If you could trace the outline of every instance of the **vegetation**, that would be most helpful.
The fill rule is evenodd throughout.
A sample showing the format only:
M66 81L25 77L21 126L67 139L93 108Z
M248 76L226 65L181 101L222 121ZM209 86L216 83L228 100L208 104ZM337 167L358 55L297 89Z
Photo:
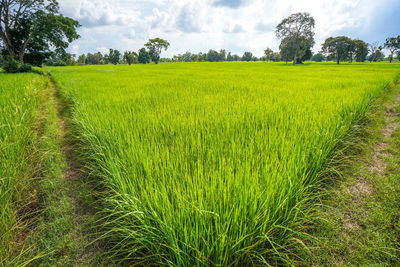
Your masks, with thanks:
M148 48L150 57L153 62L155 62L157 65L160 59L160 55L162 51L162 49L167 50L170 45L169 42L160 38L153 38L155 39L151 39L144 45Z
M384 47L388 49L390 53L389 57L390 63L392 63L394 56L394 54L400 51L400 35L396 37L391 37L387 38L385 43Z
M295 13L290 16L282 21L276 28L276 34L279 39L282 39L280 46L281 53L282 57L286 59L285 61L288 61L288 59L293 59L293 64L297 64L299 59L306 55L307 50L309 50L313 47L314 43L314 32L315 22L314 18L307 13Z
M17 59L22 63L26 62L40 67L44 60L48 58L55 52L61 54L66 53L65 50L71 42L79 37L75 29L80 25L77 21L59 14L59 9L58 2L54 0L49 1L37 0L28 1L24 0L8 1L10 0L0 0L0 39L5 48L5 52L11 57Z
M38 160L38 140L41 125L38 120L40 104L40 89L45 85L45 78L32 74L0 74L0 190L0 265L15 266L20 264L29 247L25 247L25 238L29 232L29 228L32 223L32 219L38 211L37 175L40 167Z
M312 191L329 169L329 165L341 140L351 132L355 123L363 117L372 102L398 74L397 66L386 64L363 65L343 65L340 69L330 64L309 65L303 68L295 68L278 64L203 64L140 66L132 73L122 66L112 67L116 72L109 72L110 66L57 68L50 70L60 86L63 97L74 104L73 118L75 133L84 146L80 152L93 178L106 188L100 196L103 204L105 235L111 247L109 253L118 259L146 263L174 265L215 265L276 263L277 257L284 261L286 253L277 254L296 244L291 236L313 197Z

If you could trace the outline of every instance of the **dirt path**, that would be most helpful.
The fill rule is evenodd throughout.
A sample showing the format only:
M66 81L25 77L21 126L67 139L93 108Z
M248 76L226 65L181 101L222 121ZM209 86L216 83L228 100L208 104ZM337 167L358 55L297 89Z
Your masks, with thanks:
M391 90L386 97L379 102L369 116L371 120L357 139L360 147L352 154L349 166L343 169L343 177L336 182L333 188L328 189L327 198L321 202L322 205L318 208L309 232L315 239L308 244L310 251L307 257L307 262L313 266L400 266L400 205L400 153L400 84L396 84Z
M58 129L61 139L61 146L66 165L65 169L63 170L62 177L64 181L64 189L67 200L71 205L71 212L70 217L71 219L69 231L66 235L69 235L72 240L69 255L63 255L63 257L70 257L68 263L77 266L101 266L105 263L101 263L101 243L95 240L97 236L95 232L96 212L93 207L94 200L93 200L90 187L87 182L85 174L78 161L79 156L77 152L77 143L75 142L70 130L71 129L65 114L66 114L65 106L62 101L54 84L52 83L52 90L54 98L54 104L56 108L59 122Z

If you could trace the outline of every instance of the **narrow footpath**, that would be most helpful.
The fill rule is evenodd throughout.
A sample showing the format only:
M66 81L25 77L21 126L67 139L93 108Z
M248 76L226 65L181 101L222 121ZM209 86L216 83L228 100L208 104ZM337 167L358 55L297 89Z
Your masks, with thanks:
M309 245L308 257L305 265L320 266L400 266L400 128L400 86L398 82L383 99L378 101L369 116L369 120L359 139L361 144L356 144L362 153L351 156L350 165L344 170L344 174L334 186L333 190L321 204L309 233L316 238Z
M70 126L67 118L68 114L67 106L63 103L54 83L49 78L49 82L43 93L43 115L46 119L46 124L41 142L41 153L43 157L41 182L38 188L43 209L43 215L35 229L35 233L28 240L32 253L27 257L33 259L32 266L110 266L103 256L101 242L95 240L100 236L96 232L96 213L93 207L94 201L86 176L79 165L76 143L70 131Z

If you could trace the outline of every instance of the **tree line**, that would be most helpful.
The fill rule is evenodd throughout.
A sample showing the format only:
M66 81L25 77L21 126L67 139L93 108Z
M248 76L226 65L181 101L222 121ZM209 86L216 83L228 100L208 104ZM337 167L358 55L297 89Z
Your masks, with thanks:
M40 66L44 63L52 65L99 64L125 64L171 62L202 62L239 61L281 61L299 64L307 60L322 61L326 60L339 62L348 61L379 61L384 60L383 48L390 52L387 59L391 62L399 57L400 45L400 36L387 38L384 44L380 45L376 43L368 44L362 40L354 39L344 36L330 37L326 39L322 46L322 50L313 55L312 50L315 44L314 37L315 20L309 13L295 13L282 20L276 27L276 36L280 41L279 51L274 51L269 48L265 49L263 56L258 58L250 52L246 52L242 55L233 54L223 49L219 51L211 50L205 53L192 53L188 52L176 55L171 58L160 58L161 52L170 46L169 42L160 38L151 39L138 51L126 51L122 53L112 48L106 53L90 53L76 57L66 52L70 43L80 37L77 32L77 28L81 26L77 20L63 16L59 11L59 5L57 0L46 1L40 0L0 0L0 63L3 69L10 72L16 72L29 70L31 65Z

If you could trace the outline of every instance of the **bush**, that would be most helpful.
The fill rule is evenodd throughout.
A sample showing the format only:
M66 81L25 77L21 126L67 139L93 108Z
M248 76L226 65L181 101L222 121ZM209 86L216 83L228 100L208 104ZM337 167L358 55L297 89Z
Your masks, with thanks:
M6 71L4 72L11 73L15 73L19 72L20 63L14 59L10 58L7 58L4 62L2 68Z
M29 64L21 64L19 68L19 72L31 72L32 70L32 66Z
M9 57L5 59L2 64L2 67L6 73L17 73L32 72L33 70L31 65L29 64L22 64L18 61L10 57Z

